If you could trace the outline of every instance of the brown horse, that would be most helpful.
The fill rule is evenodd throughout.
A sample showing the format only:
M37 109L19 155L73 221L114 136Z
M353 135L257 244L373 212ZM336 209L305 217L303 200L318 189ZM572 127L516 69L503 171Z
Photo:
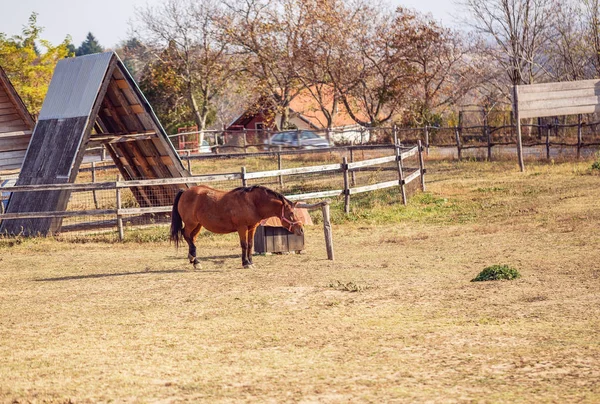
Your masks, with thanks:
M170 238L178 248L181 237L189 244L188 260L196 267L200 266L196 253L195 241L202 227L212 232L221 234L238 232L242 251L242 265L246 268L253 268L252 254L254 235L257 227L262 220L275 216L280 217L282 222L288 230L298 235L303 234L303 227L301 222L297 220L294 211L296 204L273 190L258 185L256 186L236 188L228 192L219 190L206 186L195 186L185 191L181 190L176 196L173 205Z

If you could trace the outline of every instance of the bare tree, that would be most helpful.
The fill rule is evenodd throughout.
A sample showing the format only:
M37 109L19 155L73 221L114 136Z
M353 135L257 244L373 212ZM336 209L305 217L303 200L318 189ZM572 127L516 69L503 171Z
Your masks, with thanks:
M220 18L221 12L220 3L215 0L169 0L157 7L148 6L137 10L137 26L135 31L142 42L148 44L148 48L157 59L173 67L173 72L182 83L182 91L200 133L206 128L211 102L221 91L237 70L234 59L228 53L228 43L221 40L220 32L214 22Z
M595 71L594 76L600 76L600 0L581 0L584 10L584 16L585 32L584 37L587 44L589 44L591 49L588 50L589 60Z
M544 72L544 60L541 56L542 45L548 38L549 30L552 25L552 20L556 15L553 9L557 0L463 0L462 3L472 17L467 23L497 45L496 59L504 68L509 77L512 84L530 84L535 82L537 75Z
M297 74L303 61L301 52L306 40L305 31L305 17L296 0L243 0L229 3L227 17L221 20L221 26L229 42L233 45L238 58L242 58L245 72L251 76L257 84L256 90L263 96L263 100L270 100L281 114L280 129L286 129L289 125L289 104L304 87Z

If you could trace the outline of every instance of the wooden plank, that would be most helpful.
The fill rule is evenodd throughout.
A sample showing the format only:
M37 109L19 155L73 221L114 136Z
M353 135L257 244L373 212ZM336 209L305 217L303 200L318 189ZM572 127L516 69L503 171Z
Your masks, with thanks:
M417 154L418 152L418 147L414 147L408 151L401 153L400 157L401 157L402 160L409 158Z
M152 207L134 208L124 208L116 210L116 214L121 215L135 215L139 214L158 213L170 213L172 210L172 206L171 205L167 206L156 206Z
M13 219L30 218L59 218L66 217L89 216L112 215L118 214L116 209L106 209L104 210L91 210L69 211L59 211L37 212L26 212L10 213L0 214L0 219L5 220Z
M5 138L9 138L30 137L32 133L30 130L16 130L18 131L13 131L0 133L0 142L4 141Z
M0 170L11 170L18 169L21 167L23 160L22 158L14 158L16 159L11 159L3 160L0 164Z
M23 131L28 129L25 123L21 121L11 121L13 122L8 122L0 123L0 133L9 132L19 131Z
M325 165L306 167L295 168L278 170L268 171L249 173L246 174L246 179L253 179L273 177L283 175L290 175L312 173L317 173L324 172L341 170L341 164L331 164L329 165Z
M2 152L22 150L26 150L29 144L29 137L17 137L19 138L0 139L0 153Z
M17 112L16 108L15 107L12 103L0 103L0 115L16 114Z
M20 114L15 113L11 113L13 114L1 115L0 116L0 122L4 122L8 123L13 122L23 122L23 121L19 115Z
M596 96L600 96L600 88L593 87L591 88L581 89L577 90L563 91L531 93L519 94L519 101L521 105L524 102L540 101L549 100L572 98L583 98Z
M420 170L418 170L405 177L404 181L406 185L407 184L420 177L421 173L420 174Z
M141 105L137 104L132 104L134 105L130 105L130 107L133 113L137 114L141 114L146 112L145 111L143 107Z
M519 109L522 113L529 110L546 109L553 109L573 107L577 107L594 106L600 103L600 96L590 96L592 97L576 98L564 98L524 102L519 99Z
M16 185L10 188L10 192L31 192L48 191L67 190L73 192L77 192L112 189L116 189L118 182L113 181L111 182L81 183L69 183L47 184Z
M584 80L565 82L544 83L527 85L521 85L517 86L519 94L519 100L521 95L535 93L565 91L569 91L592 88L596 86L600 86L600 80L596 79Z
M309 193L290 195L286 195L286 198L293 201L298 200L303 200L323 198L329 197L338 196L342 194L342 189L337 190L325 191Z
M383 164L391 162L396 161L396 156L394 155L390 156L372 159L366 160L350 163L348 165L348 169L351 170L356 168L370 166Z
M4 152L0 151L0 165L2 161L2 160L11 159L21 158L21 160L23 159L26 153L26 147L25 149L19 150L4 151Z
M397 186L399 185L399 181L397 180L393 180L395 181L389 181L381 183L371 185L352 188L349 189L351 195L352 194L356 194L381 189Z
M204 175L187 177L165 178L146 180L137 180L121 181L116 183L116 187L121 188L126 188L134 186L141 186L164 185L174 184L176 185L190 183L203 183L219 181L241 180L241 173L232 173L230 174Z
M267 252L266 243L265 230L264 226L260 225L259 225L256 230L254 237L254 251L257 253L265 253Z
M124 79L116 79L115 77L114 81L120 90L121 89L128 88L129 86L128 82L123 78Z
M522 119L540 117L559 116L596 113L600 112L600 105L587 105L589 106L567 107L563 108L545 109L528 110L523 112L519 111L521 120Z

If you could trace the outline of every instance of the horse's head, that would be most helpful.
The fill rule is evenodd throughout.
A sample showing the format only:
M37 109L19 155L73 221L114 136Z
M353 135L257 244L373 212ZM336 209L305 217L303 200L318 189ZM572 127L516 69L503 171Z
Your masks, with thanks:
M304 234L303 225L295 213L295 208L298 202L290 202L284 199L281 216L281 221L284 228L293 233L299 236Z

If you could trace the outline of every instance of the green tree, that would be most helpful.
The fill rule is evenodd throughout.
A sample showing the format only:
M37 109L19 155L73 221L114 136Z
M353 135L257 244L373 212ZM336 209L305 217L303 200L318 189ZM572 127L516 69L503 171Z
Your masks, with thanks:
M73 55L68 51L71 40L68 35L59 46L53 46L49 41L39 38L44 28L37 25L37 13L32 13L27 24L23 29L22 35L7 37L4 33L0 33L0 63L17 91L32 114L37 115L41 109L56 63L61 59ZM40 50L37 44L41 46Z
M76 56L88 55L89 54L100 53L104 51L104 49L99 43L95 36L89 31L86 38L77 49L75 53Z

